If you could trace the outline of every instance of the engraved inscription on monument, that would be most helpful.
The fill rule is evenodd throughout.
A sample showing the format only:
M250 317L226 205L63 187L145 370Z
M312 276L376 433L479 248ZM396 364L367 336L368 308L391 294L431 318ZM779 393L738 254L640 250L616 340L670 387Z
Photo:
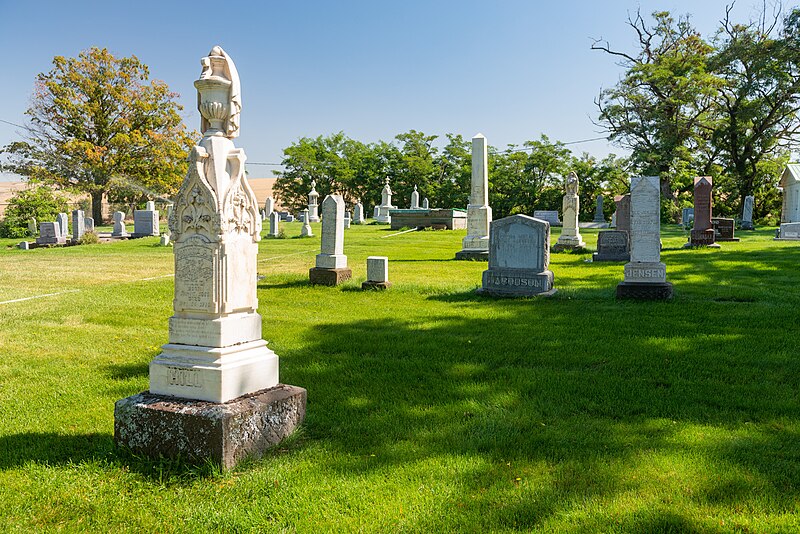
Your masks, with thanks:
M214 305L213 282L217 275L211 275L214 271L214 252L208 246L188 244L175 248L175 272L181 272L182 276L175 278L175 299L174 303L176 311L185 311L189 310L213 313L215 309Z

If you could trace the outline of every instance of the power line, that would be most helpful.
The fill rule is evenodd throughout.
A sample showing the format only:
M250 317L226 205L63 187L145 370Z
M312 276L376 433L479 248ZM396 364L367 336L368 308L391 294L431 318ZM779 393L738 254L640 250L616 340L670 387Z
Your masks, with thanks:
M16 123L11 122L6 120L0 119L0 122L4 123L18 127L22 128L26 128L27 127Z

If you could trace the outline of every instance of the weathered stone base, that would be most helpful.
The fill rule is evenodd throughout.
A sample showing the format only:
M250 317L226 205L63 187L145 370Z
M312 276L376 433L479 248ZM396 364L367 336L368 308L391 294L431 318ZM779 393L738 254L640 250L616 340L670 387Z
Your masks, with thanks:
M592 262L602 262L606 261L613 262L630 262L630 253L622 254L606 254L595 252L592 257Z
M695 242L689 241L682 246L686 249L693 248L697 248L701 247L710 248L721 248L721 246L715 242L709 243Z
M477 290L478 294L499 297L507 297L552 296L557 291L553 286L553 271L546 270L542 272L536 272L524 269L495 268L484 271L482 275L482 287Z
M740 227L741 230L754 230L755 228L752 222L750 221L742 221Z
M575 244L567 243L557 243L553 246L553 250L556 252L568 251L585 249L586 247L585 242L580 242Z
M668 282L650 283L640 283L622 282L617 285L616 294L617 299L654 300L666 300L672 298L673 294L673 288L672 284Z
M489 250L461 250L455 254L455 259L458 260L483 261L488 261L489 257Z
M336 286L350 279L352 275L351 269L347 268L318 268L316 267L309 270L309 279L311 284L318 285Z
M294 386L281 384L271 388L243 396L223 404L155 395L144 392L116 401L114 413L114 439L116 444L127 448L137 454L153 457L183 458L196 463L210 460L228 470L247 457L261 457L265 451L293 432L304 421L307 393L305 389Z
M392 283L388 281L384 282L366 281L362 283L362 290L383 290L387 289L391 287Z

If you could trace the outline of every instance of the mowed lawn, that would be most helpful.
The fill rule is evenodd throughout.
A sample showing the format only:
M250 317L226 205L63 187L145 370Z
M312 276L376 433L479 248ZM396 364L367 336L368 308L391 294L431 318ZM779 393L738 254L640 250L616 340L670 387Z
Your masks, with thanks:
M663 227L663 258L676 295L671 302L616 302L613 291L622 277L623 263L590 263L591 254L551 254L557 294L549 299L494 300L475 295L486 263L453 261L465 232L427 231L395 235L386 227L371 225L345 230L345 247L354 280L336 288L308 286L308 272L319 249L319 224L314 224L315 238L264 239L259 246L259 295L264 337L281 359L281 381L308 389L307 417L302 429L260 461L247 461L232 471L133 457L113 446L113 402L148 388L148 363L166 342L173 287L172 248L159 247L157 238L88 246L24 251L0 246L0 531L196 532L484 532L526 530L546 532L787 532L800 530L800 242L773 242L774 228L740 233L741 243L723 243L720 250L681 250L686 235L677 226ZM391 290L361 292L367 255L388 255ZM588 245L594 247L598 230L581 230ZM300 223L284 224L288 236L299 235Z

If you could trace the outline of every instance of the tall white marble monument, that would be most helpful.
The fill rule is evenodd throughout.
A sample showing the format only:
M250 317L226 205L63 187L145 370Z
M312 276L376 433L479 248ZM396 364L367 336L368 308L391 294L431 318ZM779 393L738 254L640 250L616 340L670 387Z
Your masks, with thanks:
M467 208L467 236L462 239L462 250L456 253L456 260L489 260L489 253L490 225L492 221L492 211L488 201L488 146L486 137L479 133L472 138L472 169L470 201Z
M316 264L309 272L309 279L312 284L317 284L335 286L351 278L352 273L347 264L347 257L344 253L344 233L345 203L341 195L327 195L323 201L322 208L321 252L316 257Z
M630 210L630 241L631 245L630 262L624 266L624 281L617 285L617 298L625 298L645 300L671 299L673 292L672 284L666 281L666 266L660 259L660 182L657 176L631 177Z
M169 341L150 365L150 391L119 401L115 409L115 438L130 448L150 454L182 455L192 458L210 458L228 468L247 455L257 455L291 431L302 418L305 407L305 390L278 384L278 358L262 338L262 319L257 310L257 255L262 223L256 198L245 176L245 150L235 147L233 139L238 136L241 107L240 81L233 61L219 46L202 59L202 72L196 84L203 137L190 153L188 173L175 199L175 208L169 223L174 241L175 268L173 314L169 321Z
M580 235L578 222L579 204L578 190L579 184L577 174L572 171L567 177L565 181L565 187L566 191L562 201L562 229L561 234L554 247L555 251L569 250L580 248L585 248L585 244L582 240L582 236Z
M385 179L385 184L382 190L381 196L383 197L380 205L375 207L375 218L378 223L391 224L391 217L389 213L390 209L396 209L396 206L391 205L392 195L392 191L389 184L389 178L387 175Z
M315 188L316 182L315 180L312 180L311 185L311 190L308 196L308 215L307 222L319 222L320 220L318 210L318 199L319 195Z

